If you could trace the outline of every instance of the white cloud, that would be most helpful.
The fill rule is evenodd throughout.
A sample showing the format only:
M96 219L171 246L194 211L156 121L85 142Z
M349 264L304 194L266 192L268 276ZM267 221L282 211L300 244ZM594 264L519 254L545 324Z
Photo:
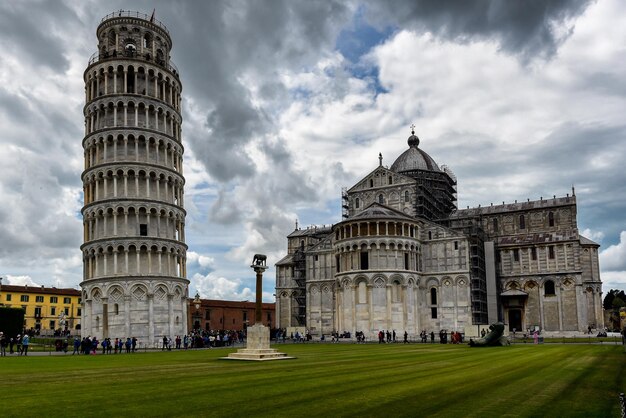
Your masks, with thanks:
M5 284L21 286L31 286L36 287L40 286L40 284L36 282L29 276L18 276L6 275L7 283L3 283Z
M224 300L237 300L241 301L246 300L250 301L255 300L255 292L248 287L241 288L242 281L239 279L229 279L211 274L211 273L206 275L196 274L191 279L194 284L196 289L202 298Z
M603 231L594 231L588 228L587 228L580 232L581 235L594 241L601 244L603 239L604 239L605 235Z
M626 231L622 231L620 235L620 240L618 244L612 245L601 251L599 255L600 259L600 264L605 275L606 275L608 271L613 271L620 270L622 271L626 270Z

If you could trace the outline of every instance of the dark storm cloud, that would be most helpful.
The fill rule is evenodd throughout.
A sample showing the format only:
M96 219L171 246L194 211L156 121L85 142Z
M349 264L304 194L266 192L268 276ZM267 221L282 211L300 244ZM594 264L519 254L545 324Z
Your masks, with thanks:
M626 224L626 177L622 162L626 160L626 126L587 125L571 122L562 124L538 143L525 143L512 146L483 136L455 132L447 135L440 146L441 156L450 156L451 167L459 179L459 197L471 205L488 204L490 201L476 201L467 183L472 178L472 188L478 188L485 184L490 186L481 192L493 202L544 198L550 198L554 195L561 196L571 192L571 186L575 186L581 218L585 223L579 227L603 232L610 237L618 237ZM498 188L503 184L516 184L525 194L519 196ZM516 183L523 178L523 184Z
M626 224L626 173L623 168L623 161L626 161L626 126L587 126L576 123L570 123L564 125L548 137L545 146L529 155L529 161L536 157L541 162L536 164L537 168L549 174L556 184L570 184L575 186L579 205L579 212L584 215L585 223L582 227L603 231L607 236L618 237Z
M203 135L197 134L187 138L196 155L204 164L211 175L218 180L227 181L236 178L249 178L255 174L255 165L243 148L252 140L273 131L272 115L267 114L268 110L253 105L244 77L251 77L263 99L271 101L285 96L285 88L277 79L280 68L298 68L314 64L319 57L320 50L332 48L339 22L349 19L348 8L338 2L293 2L289 1L243 2L203 2L190 5L182 3L165 10L168 26L177 28L172 34L174 38L173 55L179 62L186 94L191 94L197 111L205 113L206 131ZM268 104L270 108L283 106L281 102ZM193 46L202 41L202 52Z
M221 188L216 199L210 209L209 214L211 221L224 225L231 225L236 224L242 221L243 215L240 204L233 200L229 199L226 191Z
M8 2L0 2L0 45L4 45L5 53L9 50L24 60L28 60L34 64L48 67L53 70L62 72L66 70L69 64L65 56L66 50L64 44L56 33L55 26L73 24L79 21L74 11L61 2L6 1Z
M580 15L593 2L589 0L504 1L496 0L471 0L443 2L439 0L406 0L393 2L393 8L387 3L376 1L368 1L368 16L371 21L386 24L390 19L403 28L413 28L419 31L428 31L438 36L456 41L470 41L476 39L495 39L503 51L521 56L525 60L529 60L538 55L549 58L555 54L559 46L569 35L572 28L556 30L554 25L560 25Z
M32 115L29 109L29 106L25 98L7 91L3 88L0 88L0 114L1 114L13 121L18 121L22 122L28 120Z

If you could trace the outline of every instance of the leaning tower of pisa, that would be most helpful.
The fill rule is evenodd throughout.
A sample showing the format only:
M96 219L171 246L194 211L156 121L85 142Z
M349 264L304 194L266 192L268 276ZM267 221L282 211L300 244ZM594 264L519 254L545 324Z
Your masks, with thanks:
M84 74L86 101L84 109L85 135L83 141L85 170L82 174L84 190L84 206L82 210L84 224L82 302L82 335L114 338L137 337L140 343L152 346L164 336L185 335L187 328L187 311L188 281L186 277L186 261L183 159L183 147L181 139L181 84L178 71L170 61L171 39L166 26L152 17L137 12L119 11L104 17L97 28L98 50L90 59Z

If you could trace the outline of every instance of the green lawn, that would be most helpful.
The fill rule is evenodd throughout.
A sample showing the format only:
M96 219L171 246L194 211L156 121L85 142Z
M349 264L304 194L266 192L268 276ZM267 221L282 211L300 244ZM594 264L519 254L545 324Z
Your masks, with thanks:
M619 417L618 393L625 391L626 354L622 346L583 344L514 345L509 347L471 348L465 345L287 344L276 347L298 359L267 362L245 362L219 360L233 350L224 349L180 352L165 352L96 356L49 356L9 357L0 359L0 387L2 416L97 416L120 417L165 416L249 416L253 417L344 416L380 417L455 416L493 417L542 416Z

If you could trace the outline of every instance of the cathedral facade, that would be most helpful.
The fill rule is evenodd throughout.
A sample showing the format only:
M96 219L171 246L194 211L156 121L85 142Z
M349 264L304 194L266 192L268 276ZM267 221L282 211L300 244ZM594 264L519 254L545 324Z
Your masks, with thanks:
M381 156L378 166L355 185L343 191L343 220L331 226L298 228L288 235L287 255L276 264L276 315L278 328L303 327L315 336L337 332L361 332L373 339L379 330L393 330L415 336L423 330L428 332L441 330L469 332L478 326L503 321L510 332L534 330L563 335L603 326L598 256L599 245L578 234L575 191L563 197L458 210L456 199L456 178L450 169L439 165L419 147L419 140L413 132L408 141L409 148L388 168L383 166Z

